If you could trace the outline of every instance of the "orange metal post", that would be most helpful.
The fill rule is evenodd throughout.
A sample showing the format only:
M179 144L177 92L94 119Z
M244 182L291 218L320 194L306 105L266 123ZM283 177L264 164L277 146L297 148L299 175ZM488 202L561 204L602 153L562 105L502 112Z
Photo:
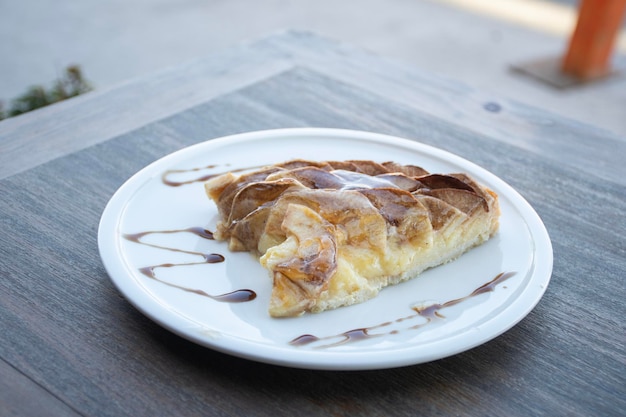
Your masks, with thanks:
M589 80L605 76L610 73L610 59L626 8L626 0L582 0L579 10L577 25L573 34L566 54L562 62L562 71L567 74L583 80Z

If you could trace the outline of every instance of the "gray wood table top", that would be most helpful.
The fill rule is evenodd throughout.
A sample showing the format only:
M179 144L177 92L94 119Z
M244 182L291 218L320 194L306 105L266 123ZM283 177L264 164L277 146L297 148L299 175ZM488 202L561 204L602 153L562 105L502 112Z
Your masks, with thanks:
M83 416L178 415L475 415L512 416L545 415L617 416L626 414L626 284L626 167L626 140L599 129L507 99L486 94L463 85L309 33L289 31L134 80L106 91L98 91L0 123L0 375L0 415L79 415ZM263 364L236 358L196 345L160 327L133 308L112 285L98 255L97 224L108 200L126 179L152 161L188 145L234 133L264 129L305 126L345 128L396 135L445 149L479 164L508 182L530 202L546 225L555 251L551 284L535 309L515 327L493 340L461 354L425 364L386 370L349 372L301 370Z

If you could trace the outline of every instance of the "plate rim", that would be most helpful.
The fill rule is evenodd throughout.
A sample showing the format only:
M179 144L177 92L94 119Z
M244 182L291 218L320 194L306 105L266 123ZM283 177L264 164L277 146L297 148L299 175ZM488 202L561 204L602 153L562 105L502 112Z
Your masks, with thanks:
M383 369L420 364L447 357L472 349L499 336L516 325L532 311L544 295L550 281L553 267L553 253L551 241L546 228L538 214L520 193L499 177L482 167L449 151L413 140L385 134L347 129L304 127L261 130L239 133L206 140L183 148L161 157L142 168L126 180L113 194L103 210L98 227L98 248L101 259L109 278L127 301L143 314L161 326L175 334L202 346L227 354L254 361L287 367L323 370L360 370ZM384 349L384 359L371 358L378 355L367 350L346 352L322 350L317 351L303 350L287 346L269 345L228 335L214 339L199 336L198 332L177 324L186 321L181 317L171 317L163 319L158 300L140 289L138 299L134 292L138 289L134 279L119 279L123 274L111 259L121 255L122 250L118 233L119 220L123 218L123 210L119 210L121 204L124 209L129 197L142 186L140 180L160 165L167 163L172 166L189 154L199 149L220 147L224 142L231 146L239 142L285 137L304 139L313 136L324 136L355 140L363 140L405 147L469 169L504 189L515 199L515 209L521 214L529 228L535 248L533 268L534 288L528 286L506 309L523 304L522 312L516 314L516 319L508 321L506 326L500 326L497 332L490 332L482 338L475 336L471 343L463 343L456 348L447 348L444 353L423 354L427 345L440 344L441 340ZM455 339L464 336L462 332L445 340ZM154 175L147 175L146 182L154 179Z

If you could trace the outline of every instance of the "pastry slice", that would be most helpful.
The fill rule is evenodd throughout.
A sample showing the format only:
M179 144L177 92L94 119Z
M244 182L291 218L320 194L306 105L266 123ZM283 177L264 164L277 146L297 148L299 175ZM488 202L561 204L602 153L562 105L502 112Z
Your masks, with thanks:
M297 316L307 312L319 312L365 301L376 296L382 288L413 278L426 269L448 262L487 240L497 232L499 215L497 195L465 174L431 174L419 167L369 161L334 161L320 162L297 160L275 165L242 175L225 174L209 180L205 185L206 194L217 204L220 219L214 237L228 242L230 250L255 252L271 276L272 286L269 314L274 317Z

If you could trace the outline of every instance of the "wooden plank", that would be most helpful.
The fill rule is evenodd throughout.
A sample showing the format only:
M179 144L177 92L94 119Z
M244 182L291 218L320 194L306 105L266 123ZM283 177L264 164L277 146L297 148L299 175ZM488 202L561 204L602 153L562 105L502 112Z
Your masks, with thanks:
M43 415L52 417L57 416L81 416L70 407L64 403L3 360L0 360L0 415L7 417L38 417Z
M573 76L584 81L605 77L611 73L611 64L610 59L613 53L618 34L620 30L626 8L626 0L582 0L580 4L578 19L576 27L571 37L568 48L562 63L562 70L565 74Z
M15 117L0 121L0 178L5 178L56 158L96 144L176 113L235 89L248 85L273 75L292 66L287 60L266 58L261 54L242 54L245 46L214 54L208 59L191 61L174 68L169 68L155 73L148 77L131 80L116 87L92 92Z
M352 48L349 44L334 43L307 32L290 32L285 36L269 37L258 42L255 47L264 50L277 50L294 57L305 67L337 80L403 104L409 108L454 125L463 130L470 130L493 140L532 150L554 160L554 164L565 164L599 176L604 179L626 183L626 167L622 162L626 149L626 142L623 138L604 130L519 102L476 90L459 82L420 71L413 67ZM602 169L598 169L598 161L602 161ZM597 146L599 140L607 146Z
M55 158L101 142L237 89L297 67L304 67L381 96L390 97L416 110L506 143L539 149L556 161L592 171L596 169L596 160L604 161L603 177L612 180L626 179L619 149L623 149L624 139L606 131L492 94L485 94L459 82L421 71L411 66L382 58L359 49L302 31L287 31L240 47L180 65L122 85L107 91L97 92L15 118L0 122L0 179L15 174ZM580 153L561 144L573 142L586 149ZM597 147L598 140L611 141L611 146Z
M84 415L260 415L413 415L416 410L431 415L618 415L626 407L623 340L624 288L622 284L624 223L620 221L626 206L623 185L558 163L534 149L525 149L501 142L418 111L395 100L303 68L296 68L108 141L0 181L0 220L1 224L0 295L0 332L12 335L0 341L0 351L8 363L40 382L41 386ZM425 365L372 372L314 372L263 365L223 355L185 341L141 316L115 291L100 262L95 237L98 220L107 199L127 177L151 161L167 153L208 138L248 130L312 125L364 129L416 138L465 156L502 176L527 197L547 223L557 253L552 284L539 306L517 327L489 343L466 353Z

